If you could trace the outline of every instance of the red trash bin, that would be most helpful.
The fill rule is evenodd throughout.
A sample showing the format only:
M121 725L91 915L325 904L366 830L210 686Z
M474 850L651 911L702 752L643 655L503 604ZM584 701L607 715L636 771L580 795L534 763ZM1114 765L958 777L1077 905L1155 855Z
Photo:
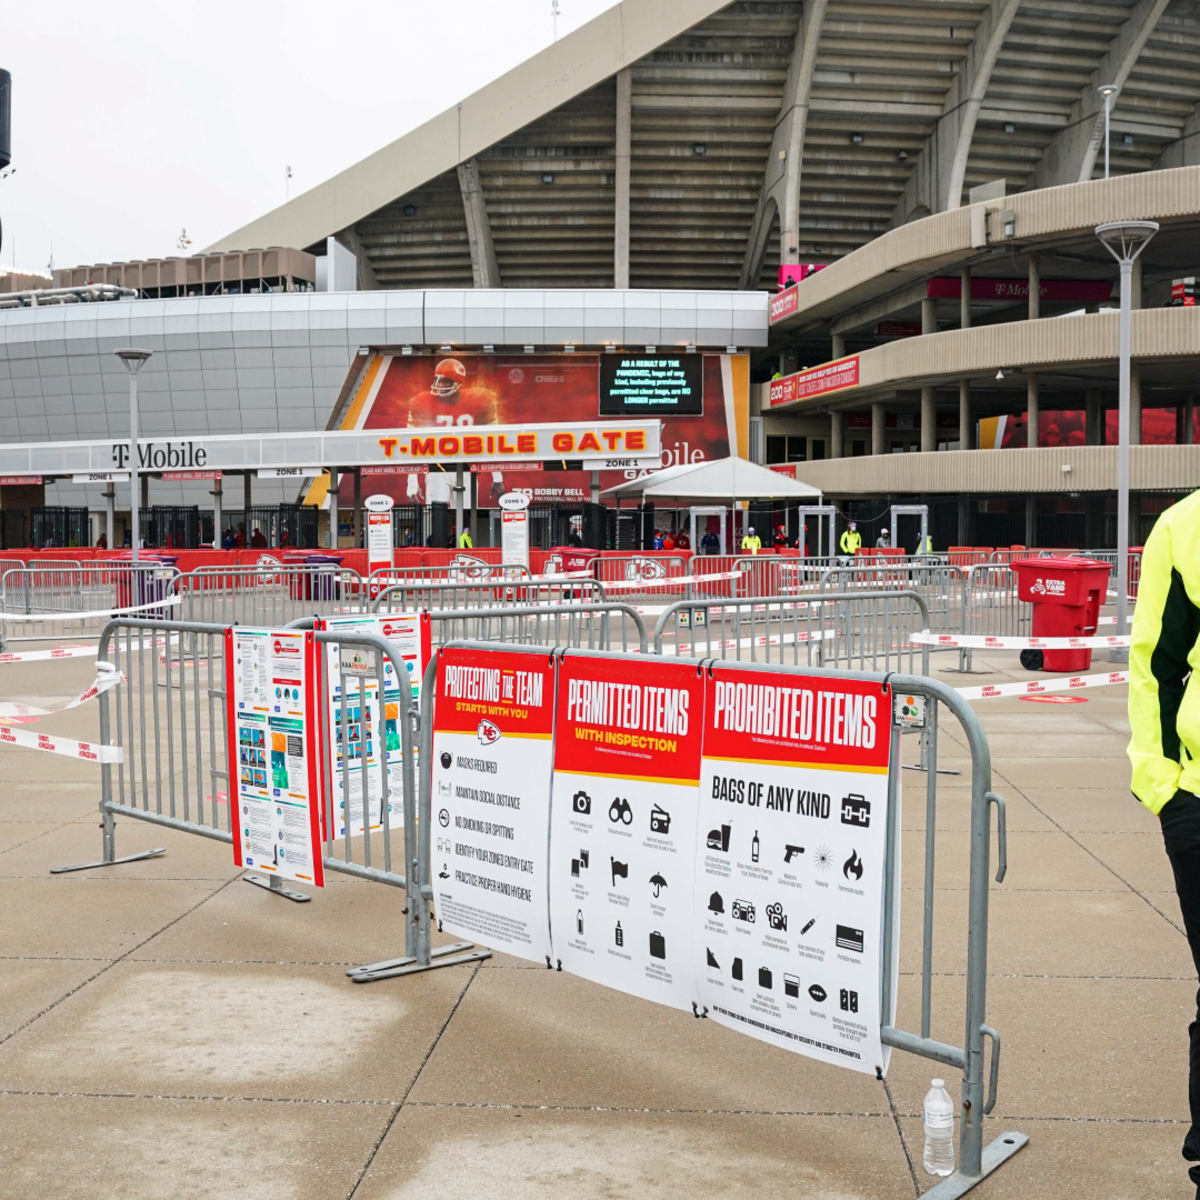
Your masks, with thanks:
M1106 595L1110 564L1085 558L1048 557L1016 560L1011 564L1018 577L1018 598L1033 604L1032 633L1035 637L1082 637L1094 635L1097 629L1099 612ZM1022 650L1021 663L1028 669L1073 672L1085 670L1091 665L1092 649Z

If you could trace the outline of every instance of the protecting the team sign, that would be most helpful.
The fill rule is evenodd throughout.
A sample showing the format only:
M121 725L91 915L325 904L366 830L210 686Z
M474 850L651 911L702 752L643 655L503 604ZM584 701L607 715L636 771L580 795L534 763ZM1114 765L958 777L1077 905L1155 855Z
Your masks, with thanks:
M327 761L332 828L328 836L356 836L383 828L384 770L386 774L388 830L403 826L402 735L399 720L409 704L419 704L423 674L430 655L430 633L428 613L400 613L383 616L330 617L317 621L317 629L376 634L385 638L400 652L403 676L398 674L389 658L383 656L383 694L380 698L377 653L365 646L325 642L325 710Z

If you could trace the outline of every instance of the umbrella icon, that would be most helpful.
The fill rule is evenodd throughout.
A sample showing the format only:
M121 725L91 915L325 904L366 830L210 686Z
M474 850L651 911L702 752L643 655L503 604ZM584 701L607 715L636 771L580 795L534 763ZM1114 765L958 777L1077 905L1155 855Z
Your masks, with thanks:
M649 881L654 890L653 894L655 898L659 897L661 889L667 886L667 881L662 875L657 873L651 877Z

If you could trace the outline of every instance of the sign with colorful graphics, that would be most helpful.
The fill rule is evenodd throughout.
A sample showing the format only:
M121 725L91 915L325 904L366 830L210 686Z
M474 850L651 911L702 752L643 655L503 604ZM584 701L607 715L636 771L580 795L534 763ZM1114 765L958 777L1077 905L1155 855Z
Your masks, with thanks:
M451 648L439 652L436 688L431 776L431 839L436 911L441 929L537 962L547 962L551 951L547 908L548 832L554 719L555 676L552 658L544 653L470 651Z
M772 380L769 385L769 407L775 407L785 405L804 399L848 389L859 386L859 355L854 355Z
M392 511L394 502L388 494L373 494L365 499L363 503L367 518L366 537L366 546L368 557L368 570L373 571L382 567L394 566L393 521Z
M226 667L233 848L235 864L319 887L323 886L318 779L318 717L313 684L316 668L316 642L311 632L237 628L226 630Z
M400 766L403 760L401 721L411 705L419 704L422 677L430 656L430 630L428 613L396 613L383 616L330 617L318 621L317 629L377 634L387 639L400 654L403 674L398 674L390 659L383 658L382 697L377 656L371 648L347 643L324 643L326 748L333 837L354 836L383 828L385 770L387 789L387 823L390 831L403 825L403 783Z
M883 915L892 696L877 683L844 678L719 668L707 677L694 907L700 936L698 998L712 1019L764 1041L858 1071L887 1070L888 1050L880 1042Z
M694 664L567 656L560 661L550 836L550 915L554 954L562 969L631 994L690 1011L694 997L692 884L702 730L703 682Z

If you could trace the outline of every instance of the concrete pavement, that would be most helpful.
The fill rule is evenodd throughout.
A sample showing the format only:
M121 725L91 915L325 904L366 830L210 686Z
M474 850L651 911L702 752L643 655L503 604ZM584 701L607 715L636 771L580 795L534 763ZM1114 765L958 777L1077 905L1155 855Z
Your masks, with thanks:
M98 856L98 769L91 765L3 746L0 774L0 1195L150 1197L185 1192L194 1196L390 1200L413 1197L638 1197L798 1195L814 1200L878 1200L917 1196L935 1182L921 1170L920 1104L935 1065L897 1052L885 1084L771 1048L729 1030L506 957L361 987L347 981L343 967L400 951L401 893L336 875L310 905L293 905L239 882L227 845L120 820L117 853L163 844L166 856L108 870L50 877L48 867ZM1087 691L1085 704L1042 704L1004 698L976 703L993 748L994 788L1008 800L1010 869L1006 883L993 887L988 1018L1004 1037L1000 1095L988 1136L1010 1127L1030 1134L1030 1145L974 1193L982 1200L1141 1200L1191 1196L1178 1152L1186 1125L1186 1029L1196 985L1156 821L1129 797L1123 687ZM934 1036L961 1042L966 918L966 777L943 776L938 807ZM918 1021L924 776L905 772L901 1026ZM71 661L5 667L4 697L47 705L89 681L90 663ZM980 658L990 676L940 675L951 684L1024 677L1013 654ZM45 720L46 730L95 737L95 707ZM942 722L941 765L965 766L964 740Z

